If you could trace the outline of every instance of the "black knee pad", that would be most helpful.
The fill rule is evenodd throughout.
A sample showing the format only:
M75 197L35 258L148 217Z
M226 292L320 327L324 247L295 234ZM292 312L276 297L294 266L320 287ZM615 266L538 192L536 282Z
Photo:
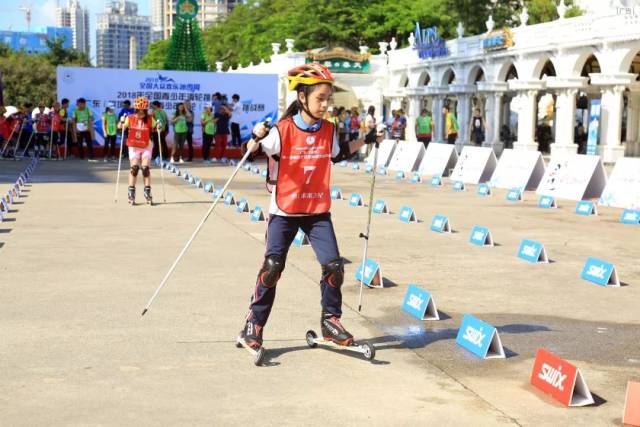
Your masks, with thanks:
M130 172L133 177L137 177L138 173L140 169L139 165L135 165L131 166Z
M331 261L322 266L322 274L323 278L331 287L336 288L340 288L344 281L344 264L342 258Z
M150 170L149 166L144 166L143 165L142 170L143 177L149 177L150 175Z
M271 255L266 257L264 261L261 269L259 275L259 279L265 287L272 288L276 286L278 281L285 266L285 261L283 257L276 255Z

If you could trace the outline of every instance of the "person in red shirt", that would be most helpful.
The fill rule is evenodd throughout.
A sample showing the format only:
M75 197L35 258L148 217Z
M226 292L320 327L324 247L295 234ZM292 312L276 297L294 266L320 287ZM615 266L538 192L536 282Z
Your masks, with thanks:
M297 93L296 99L289 107L280 121L270 131L260 122L254 129L254 140L243 146L257 151L258 147L270 158L271 172L268 181L274 188L271 198L265 257L257 278L248 314L240 337L249 346L257 350L262 346L263 329L273 306L278 281L285 267L286 256L299 228L307 235L321 267L320 287L321 291L321 328L324 338L340 345L351 345L354 337L341 325L342 301L341 288L344 276L344 264L339 252L330 212L330 184L331 162L338 162L356 152L365 142L361 139L340 144L335 124L322 118L327 111L333 90L334 79L327 68L317 63L309 63L294 68L288 72L289 89ZM380 132L377 139L381 141L383 136Z
M145 97L139 97L134 100L134 113L126 116L122 116L118 128L122 129L123 127L128 129L127 143L131 167L128 181L129 185L128 190L128 200L131 205L135 205L135 198L137 176L141 168L144 181L144 195L147 204L152 205L150 166L152 156L153 146L151 138L151 133L155 131L157 126L152 114L149 114L149 100Z
M35 124L34 153L35 156L44 157L47 149L51 135L51 111L45 107L45 101L38 102L38 107L34 110L32 114Z

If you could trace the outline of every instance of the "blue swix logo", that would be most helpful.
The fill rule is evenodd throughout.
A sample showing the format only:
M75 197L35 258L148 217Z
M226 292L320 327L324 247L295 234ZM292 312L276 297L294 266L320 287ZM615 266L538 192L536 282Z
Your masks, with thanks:
M485 227L478 226L474 226L471 233L470 242L476 245L482 246L486 243L487 239L487 235L489 234L489 229Z
M576 206L576 208L575 213L581 215L590 215L594 213L594 209L595 209L593 202L587 201L580 201Z
M434 186L440 186L442 182L441 179L442 178L438 175L436 175L432 177L431 181L431 185Z
M522 241L518 251L518 257L532 263L537 263L540 258L541 253L543 249L543 244L530 240L526 239Z
M491 194L491 190L489 185L485 183L479 185L477 190L477 194L481 196L487 196Z
M624 224L632 224L630 225L640 224L640 211L638 211L630 209L627 209L622 212L620 219L620 222Z
M547 209L555 206L555 200L553 197L549 196L543 196L539 199L538 206L541 208Z
M400 211L399 218L402 222L408 223L414 220L414 209L408 206L403 206Z
M448 218L445 216L439 215L435 215L432 221L431 226L431 230L437 232L441 233L445 231L446 231L447 226L448 222Z
M463 191L465 188L464 183L461 181L456 181L454 184L453 189L454 187L454 191Z
M361 263L356 270L355 274L355 278L357 281L361 281L367 286L371 285L372 281L376 274L379 270L379 264L372 260L367 258L364 265L364 278L363 275L363 268Z
M469 314L465 314L456 338L456 343L481 358L485 358L492 340L496 328Z
M589 257L586 262L582 271L581 276L582 279L587 280L602 286L607 286L614 270L613 264L591 257Z
M418 287L412 284L410 284L405 295L402 307L405 312L421 320L424 320L424 316L427 309L428 303L431 298L431 296L429 292Z

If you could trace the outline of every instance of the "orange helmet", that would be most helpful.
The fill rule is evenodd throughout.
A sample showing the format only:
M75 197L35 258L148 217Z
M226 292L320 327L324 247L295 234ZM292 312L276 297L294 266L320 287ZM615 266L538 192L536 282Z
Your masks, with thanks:
M147 110L149 107L149 102L147 98L145 97L136 97L134 101L134 109L137 110Z
M334 80L328 68L316 62L305 64L295 67L288 72L289 85L288 86L289 90L295 90L300 85L313 85L323 83L327 83L333 85Z

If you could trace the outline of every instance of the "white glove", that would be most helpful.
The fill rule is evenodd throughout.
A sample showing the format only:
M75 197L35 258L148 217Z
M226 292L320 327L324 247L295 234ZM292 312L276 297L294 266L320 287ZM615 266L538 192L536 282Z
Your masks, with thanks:
M254 127L252 132L252 136L255 142L259 141L267 135L269 131L269 129L265 124L264 122L258 122Z

